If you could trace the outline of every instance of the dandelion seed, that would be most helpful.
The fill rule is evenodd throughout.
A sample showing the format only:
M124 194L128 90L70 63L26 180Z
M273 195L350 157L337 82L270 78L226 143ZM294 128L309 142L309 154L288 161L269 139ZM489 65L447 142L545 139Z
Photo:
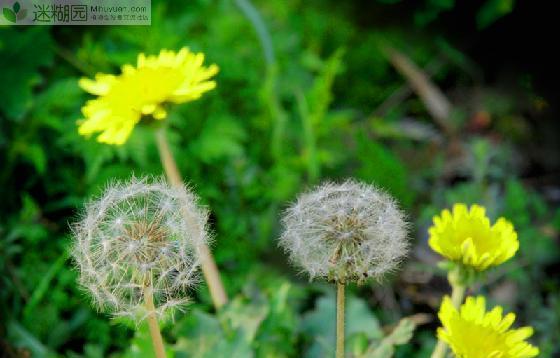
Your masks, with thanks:
M337 289L336 340L336 358L345 356L344 322L345 284L350 281L363 282L371 277L381 279L383 275L395 268L405 256L408 247L407 234L407 224L402 213L390 196L370 185L349 180L341 184L328 183L300 196L294 204L286 210L282 221L284 230L279 243L289 255L292 262L309 274L310 278L324 278L336 282Z
M199 265L198 254L200 246L208 241L206 228L207 212L197 206L197 198L183 187L170 187L162 181L150 182L146 179L133 179L129 182L110 185L101 198L87 205L83 219L73 227L75 241L72 253L80 273L78 282L91 293L95 305L101 310L107 310L115 316L126 316L141 320L145 310L145 287L152 289L155 313L161 315L187 301L186 291L197 281L196 272ZM192 219L187 225L182 216L186 211ZM177 272L175 277L170 277L169 272Z
M301 195L293 205L287 209L282 221L284 230L279 243L289 255L293 263L309 274L311 278L323 278L342 282L351 281L361 282L370 277L379 279L386 273L395 269L405 256L408 248L407 233L407 224L402 213L392 198L375 187L354 181L349 180L341 184L327 183L310 192Z

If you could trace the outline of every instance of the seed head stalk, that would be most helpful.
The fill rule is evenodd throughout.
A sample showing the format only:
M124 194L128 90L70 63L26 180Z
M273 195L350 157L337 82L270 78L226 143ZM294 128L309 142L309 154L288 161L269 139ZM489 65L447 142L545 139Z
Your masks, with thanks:
M337 311L336 338L336 358L344 358L345 350L345 283L337 281L337 292L336 303Z
M215 261L207 245L203 244L199 247L200 260L204 278L208 285L212 301L216 309L219 309L228 302L228 298L225 290ZM183 184L176 162L170 150L168 142L165 133L165 127L163 126L156 131L156 138L159 155L167 177L171 185L176 186L182 186ZM185 220L190 221L186 214Z
M88 202L81 219L72 225L74 240L71 252L79 272L78 281L83 288L90 293L94 305L100 311L109 313L114 317L127 317L138 324L147 319L156 358L166 358L163 341L158 324L158 318L173 318L174 311L181 310L190 301L186 292L198 282L197 272L200 265L200 245L208 245L209 235L207 231L208 210L198 205L198 197L183 186L172 186L164 179L134 178L124 182L110 182L100 197Z
M291 261L309 275L311 279L320 278L337 283L336 308L336 358L343 358L345 354L345 286L347 282L362 283L369 279L382 279L384 275L395 269L405 256L408 248L407 228L408 224L393 198L373 186L352 180L348 180L340 184L327 183L299 196L295 202L286 210L282 222L284 229L279 242L289 256Z
M153 300L153 289L151 284L144 288L144 296L146 308L149 312L147 317L149 328L150 333L154 348L156 358L165 358L166 356L162 338L157 319L155 312L155 308Z

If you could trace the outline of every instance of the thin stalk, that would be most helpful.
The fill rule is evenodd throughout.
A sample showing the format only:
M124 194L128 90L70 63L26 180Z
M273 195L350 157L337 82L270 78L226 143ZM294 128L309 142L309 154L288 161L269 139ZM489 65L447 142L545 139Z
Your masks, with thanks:
M345 284L337 281L337 292L336 303L337 311L336 318L337 316L336 333L336 358L344 358L345 352L345 325L344 321L345 311Z
M245 16L250 22L257 34L260 44L261 45L266 63L269 66L276 62L272 40L269 32L259 12L252 3L248 0L236 0L235 2Z
M199 250L201 265L204 277L209 289L212 301L217 310L227 303L228 298L221 279L220 274L212 254L207 245L202 244ZM156 139L161 161L168 179L173 186L182 186L183 182L177 167L176 162L170 150L168 142L165 135L165 126L156 131ZM196 225L185 211L184 215L186 220L192 224Z
M149 313L147 318L151 337L155 353L156 358L165 358L166 356L162 338L157 319L155 312L155 307L153 301L153 290L151 285L144 288L144 295L145 305Z
M317 149L315 131L313 123L313 119L308 106L307 100L302 92L300 90L296 95L299 113L302 120L304 145L306 157L308 178L310 183L315 183L320 177L320 167L317 153Z
M254 6L250 0L235 0L236 4L251 24L257 34L263 52L266 65L266 71L262 89L262 96L265 106L268 110L273 123L270 144L271 153L273 158L276 162L280 162L284 158L282 157L284 135L287 119L287 115L285 110L280 103L277 87L278 72L279 70L270 33L258 9Z
M284 136L287 120L287 115L285 110L281 105L277 89L278 67L277 63L272 63L267 69L262 91L264 103L270 114L273 123L271 137L271 143L270 148L273 159L278 163L283 159Z
M451 299L453 306L459 309L463 301L465 295L466 289L465 285L460 284L455 281L457 280L449 279L449 281L452 287L452 292ZM430 358L443 358L446 356L448 347L446 343L439 338L436 346Z

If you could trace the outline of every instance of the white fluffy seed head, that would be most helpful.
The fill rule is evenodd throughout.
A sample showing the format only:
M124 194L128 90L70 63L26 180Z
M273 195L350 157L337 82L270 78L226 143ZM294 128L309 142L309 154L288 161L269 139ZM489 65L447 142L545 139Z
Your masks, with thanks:
M208 212L197 205L197 197L185 187L171 187L163 180L133 179L127 182L110 184L100 198L87 204L82 219L73 226L74 242L72 253L79 272L79 283L89 291L97 308L117 316L127 316L138 322L146 317L144 292L152 287L155 313L159 316L182 307L188 302L187 289L197 282L197 272L199 264L199 248L208 243L207 222Z
M322 278L339 282L362 282L369 278L381 279L384 274L394 270L406 255L408 247L407 231L408 225L392 197L373 186L349 180L341 184L326 183L311 191L300 195L294 204L286 210L282 222L284 231L280 238L280 245L288 254L292 262L309 274L311 279Z

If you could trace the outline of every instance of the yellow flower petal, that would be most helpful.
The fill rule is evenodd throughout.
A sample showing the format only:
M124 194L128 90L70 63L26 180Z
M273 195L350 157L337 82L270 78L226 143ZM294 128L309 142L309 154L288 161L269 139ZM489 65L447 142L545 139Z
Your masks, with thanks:
M157 120L161 120L166 118L167 116L167 112L160 106L158 106L154 111L152 115Z
M105 95L110 89L115 80L115 77L111 75L97 74L96 76L96 80L93 80L85 78L80 79L78 83L81 88L90 93L96 95Z
M483 296L473 297L468 297L458 311L451 302L447 295L443 300L438 315L443 326L437 329L438 338L447 343L451 348L456 357L467 358L486 358L490 357L513 358L531 358L539 354L539 349L524 341L533 334L532 327L526 327L508 330L515 318L512 313L502 317L503 308L499 306L486 313L485 300Z
M216 82L210 79L219 71L217 65L203 66L204 55L200 53L193 53L187 48L183 48L177 52L163 49L157 56L148 56L142 53L138 55L136 66L125 64L121 69L122 73L118 75L97 74L94 79L79 79L79 85L86 91L99 97L86 103L82 109L85 118L79 121L79 133L87 136L99 133L97 140L104 143L119 145L125 143L132 131L143 115L149 115L158 120L166 119L167 113L163 106L167 103L183 103L195 100L216 87Z
M150 114L152 114L155 110L157 106L155 105L157 104L145 104L145 105L141 107L141 113L145 115Z
M504 218L498 219L495 224L491 225L490 221L486 215L486 211L484 207L477 205L473 205L469 208L464 204L459 203L454 205L451 212L447 208L433 218L433 224L428 230L430 235L428 243L433 250L450 260L455 261L482 271L492 266L498 265L508 260L515 255L519 248L519 244L516 233L512 224Z

